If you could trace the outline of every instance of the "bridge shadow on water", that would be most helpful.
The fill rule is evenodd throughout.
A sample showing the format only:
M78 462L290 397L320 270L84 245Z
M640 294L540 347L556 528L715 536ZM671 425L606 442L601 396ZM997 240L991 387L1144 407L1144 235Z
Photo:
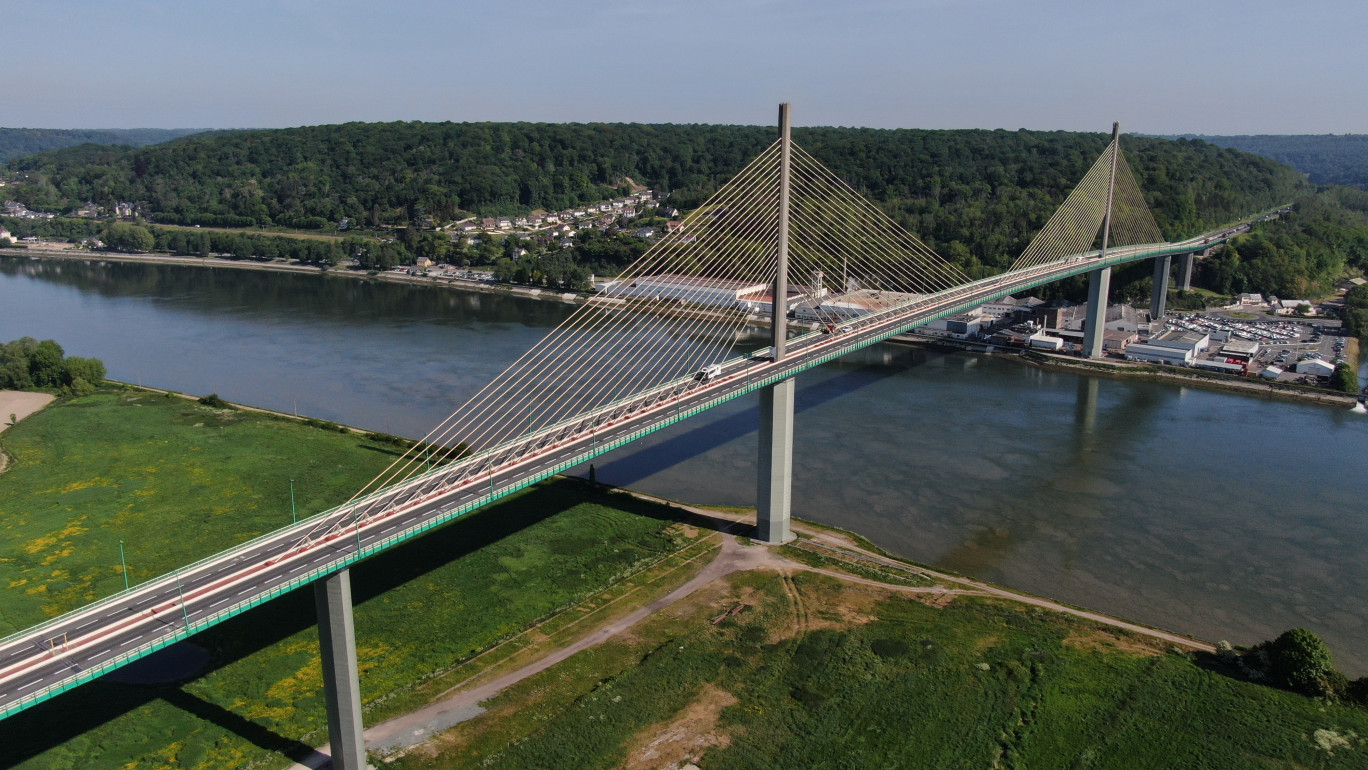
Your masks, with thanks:
M196 694L194 683L317 624L312 589L307 585L205 631L163 652L176 659L180 646L192 643L208 650L207 663L188 677L160 684L138 684L117 680L138 678L113 674L82 686L0 722L0 767L11 767L42 754L107 723L161 700L188 714L237 735L263 749L279 753L296 762L315 765L320 755L296 737L281 735L270 726L239 715ZM430 532L415 541L382 553L352 567L353 602L357 606L568 509L603 491L586 493L587 484L573 479L537 486L518 498L519 505L498 505ZM614 508L663 521L678 521L701 527L720 529L736 526L734 522L694 514L625 495L614 495ZM171 723L148 724L149 750L159 746ZM158 667L155 654L132 665L154 672ZM321 694L316 699L319 723L326 722ZM266 682L252 696L265 699ZM314 739L320 743L327 741L326 727ZM155 720L155 712L148 712L144 719ZM179 722L189 730L195 725Z
M639 449L629 448L617 451L629 453L599 466L598 472L617 486L628 487L690 458L701 455L759 431L759 406L751 405L738 412L713 420L649 446ZM851 362L847 359L836 365L850 368L832 377L798 387L795 396L795 414L799 414L827 403L839 397L872 385L913 367L923 365L933 358L942 358L951 354L932 350L905 348L895 353L896 363L878 362ZM574 472L585 476L587 470Z

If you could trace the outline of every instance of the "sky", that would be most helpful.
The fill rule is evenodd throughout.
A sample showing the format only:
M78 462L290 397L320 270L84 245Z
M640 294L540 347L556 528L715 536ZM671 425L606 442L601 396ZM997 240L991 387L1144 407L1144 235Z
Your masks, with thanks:
M1108 131L1114 119L1128 132L1162 134L1368 133L1368 3L1363 0L1141 0L1129 3L1088 0L684 0L668 4L649 0L497 0L481 3L422 0L0 0L3 52L0 61L0 126L59 128L240 128L405 120L772 124L780 101L792 102L794 125L930 128L1016 128Z

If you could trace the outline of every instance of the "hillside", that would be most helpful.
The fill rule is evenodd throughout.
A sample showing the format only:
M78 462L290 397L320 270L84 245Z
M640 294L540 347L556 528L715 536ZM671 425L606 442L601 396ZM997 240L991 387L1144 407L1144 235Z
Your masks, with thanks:
M1291 166L1307 175L1311 183L1345 185L1368 189L1368 135L1359 134L1327 135L1259 135L1213 136L1190 135L1186 138L1199 139L1219 147L1236 149L1270 158Z
M84 144L142 146L158 144L188 135L201 132L206 129L60 129L0 128L0 163L36 153Z
M613 196L632 181L669 194L670 204L684 210L696 204L774 140L772 128L716 125L415 123L333 125L191 137L170 144L143 148L80 146L10 161L10 175L22 181L11 195L37 210L72 211L84 201L138 200L156 223L201 225L321 227L345 217L362 226L401 226L423 215L442 223L469 212L486 215L562 209ZM1064 132L959 130L953 131L796 128L795 141L972 276L999 272L1012 262L1105 147L1106 135ZM1274 245L1249 252L1277 269L1228 264L1221 274L1222 291L1256 290L1296 294L1329 284L1348 267L1368 265L1368 195L1349 190L1316 191L1294 169L1257 156L1196 141L1126 136L1123 145L1166 237L1186 236L1277 204L1295 200L1308 214L1269 227L1285 236ZM609 271L621 258L571 256L580 266ZM1140 271L1115 283L1124 297L1145 291ZM1080 288L1065 283L1043 291L1068 294Z

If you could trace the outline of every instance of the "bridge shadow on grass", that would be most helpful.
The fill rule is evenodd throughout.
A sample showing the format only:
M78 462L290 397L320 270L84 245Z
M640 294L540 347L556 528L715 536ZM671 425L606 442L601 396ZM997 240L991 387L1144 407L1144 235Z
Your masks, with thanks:
M194 643L210 651L208 662L191 677L176 684L144 685L117 682L110 676L87 684L0 722L0 767L11 767L62 745L117 718L161 700L199 719L211 722L267 750L279 752L296 761L308 761L316 752L295 737L288 737L183 690L183 686L317 625L312 590L305 586L191 637ZM720 528L733 523L699 516L669 506L590 487L583 481L565 479L538 486L516 497L431 532L403 546L382 553L352 567L353 604L358 605L579 504L610 495L613 508L663 521L681 521L695 526ZM193 722L182 721L145 725L147 735L165 735L168 730L193 729ZM321 695L318 701L318 723L325 723ZM153 740L147 750L161 747ZM262 683L261 695L271 683ZM155 719L155 711L144 718Z
M616 485L627 487L690 458L703 454L758 431L759 421L759 406L748 406L741 411L703 423L697 427L636 451L629 448L620 451L630 453L599 466L599 471ZM942 358L952 354L929 349L907 349L897 352L898 365L872 362L854 365L852 369L823 380L798 387L795 396L795 415L825 404L837 398L877 383L913 367L923 365L933 358ZM574 472L581 476L587 475L587 468Z

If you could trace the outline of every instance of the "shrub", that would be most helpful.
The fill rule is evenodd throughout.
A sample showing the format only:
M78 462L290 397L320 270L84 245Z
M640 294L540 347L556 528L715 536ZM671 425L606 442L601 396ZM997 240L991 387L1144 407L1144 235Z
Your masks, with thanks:
M207 406L218 409L233 409L232 405L224 400L215 393L211 393L198 399L198 403Z

